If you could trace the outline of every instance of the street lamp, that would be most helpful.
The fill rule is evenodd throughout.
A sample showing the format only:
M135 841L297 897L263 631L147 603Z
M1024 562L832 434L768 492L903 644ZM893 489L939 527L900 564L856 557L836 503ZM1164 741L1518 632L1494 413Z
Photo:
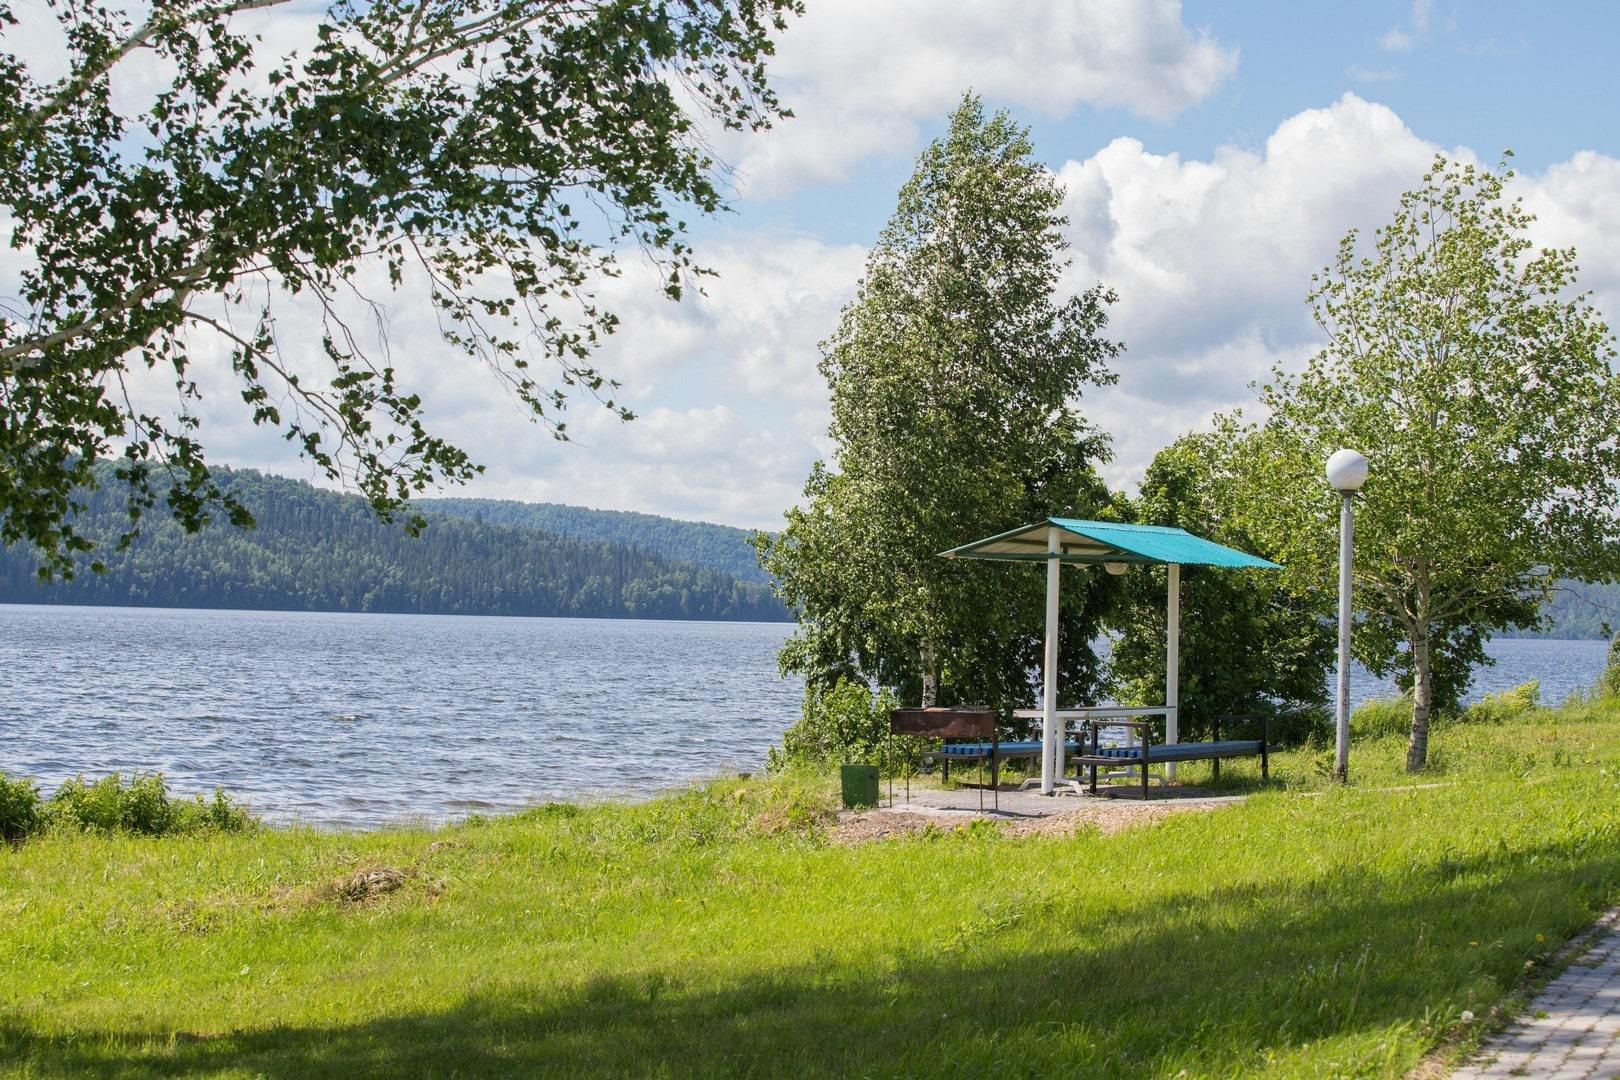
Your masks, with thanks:
M1340 520L1339 628L1337 686L1337 718L1335 776L1341 783L1347 782L1349 742L1349 677L1351 626L1352 549L1353 537L1352 498L1365 482L1368 474L1368 461L1360 452L1341 448L1327 459L1325 471L1329 483L1342 497Z

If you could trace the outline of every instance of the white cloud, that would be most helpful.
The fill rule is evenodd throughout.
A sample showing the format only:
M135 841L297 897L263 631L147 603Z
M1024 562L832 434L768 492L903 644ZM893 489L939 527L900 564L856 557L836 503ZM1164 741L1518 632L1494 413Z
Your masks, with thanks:
M1369 69L1357 64L1352 64L1346 71L1347 76L1354 81L1362 83L1381 83L1397 81L1400 77L1399 69L1391 67L1387 68Z
M1415 47L1419 39L1427 35L1432 22L1433 8L1432 0L1413 0L1405 26L1397 25L1381 36L1378 43L1381 48L1387 51L1403 52L1408 51ZM1448 24L1447 30L1454 30L1455 26Z
M1379 38L1379 47L1387 51L1408 51L1414 47L1416 42L1411 34L1397 26L1392 28Z
M930 0L820 0L788 28L772 68L796 117L764 136L723 142L738 168L738 187L748 197L767 198L800 187L845 179L856 164L875 155L909 154L916 148L922 123L940 120L968 87L995 101L1057 117L1082 106L1123 109L1162 122L1209 95L1236 69L1237 51L1184 24L1179 0L1086 0L1055 5L1041 0L974 0L941 5Z
M604 299L625 321L598 357L604 370L625 378L623 400L641 415L627 425L582 401L569 411L574 443L557 443L531 422L477 366L439 343L431 314L408 294L390 303L394 363L431 408L431 423L491 467L470 494L650 511L759 527L779 525L781 511L797 500L810 462L827 455L825 390L816 369L817 342L832 332L862 270L864 249L773 230L739 231L704 247L721 276L677 306L662 299L651 271L636 264L607 286ZM1338 239L1353 225L1369 230L1389 218L1399 193L1414 184L1440 147L1417 136L1388 108L1349 94L1327 107L1302 111L1281 123L1257 152L1223 147L1207 160L1149 153L1136 139L1121 139L1060 168L1075 262L1063 286L1072 293L1100 279L1121 293L1109 332L1128 345L1117 386L1088 393L1083 410L1114 437L1118 458L1106 473L1111 484L1132 485L1158 449L1220 412L1253 400L1250 385L1278 364L1297 368L1322 342L1304 300L1312 274L1332 259ZM1534 214L1536 242L1578 247L1582 287L1594 290L1600 310L1620 312L1620 160L1585 151L1514 185ZM246 425L231 374L203 364L206 434L215 459L310 476L285 444ZM281 323L289 341L309 333L308 314L284 305ZM147 393L173 397L165 379L145 375Z
M1208 162L1148 153L1136 140L1119 139L1085 160L1062 166L1076 262L1068 285L1073 290L1100 279L1120 293L1110 331L1129 346L1118 366L1120 383L1089 395L1084 407L1093 420L1114 434L1117 459L1106 472L1114 484L1133 485L1156 451L1183 432L1204 428L1211 415L1252 401L1251 382L1264 378L1276 364L1297 369L1322 343L1304 300L1312 274L1332 260L1338 240L1353 226L1369 231L1389 219L1400 193L1415 184L1440 147L1413 134L1391 109L1348 94L1327 108L1306 110L1281 123L1259 154L1223 147ZM1581 286L1593 290L1600 310L1620 310L1620 160L1585 151L1537 176L1519 177L1514 189L1538 217L1532 236L1539 245L1576 245L1582 259ZM1478 160L1466 147L1447 151L1462 160Z
M481 365L440 340L434 310L417 288L390 293L381 272L372 267L356 278L356 292L386 304L387 361L396 368L401 386L422 395L429 430L451 439L490 470L462 493L664 513L762 527L779 526L781 512L796 500L811 462L825 453L826 406L816 343L831 332L861 273L866 252L857 245L829 245L801 235L762 230L705 246L705 262L720 273L677 304L664 299L656 270L638 262L602 285L601 301L622 317L622 327L594 357L599 369L624 383L615 398L639 414L627 425L585 397L576 397L565 414L571 441L557 442ZM322 481L274 431L252 427L221 343L198 331L191 374L204 396L197 410L212 460ZM305 299L276 297L277 340L288 358L318 357L319 311ZM138 369L127 379L138 408L171 417L178 406L171 373ZM369 314L355 296L345 300L350 325L363 329ZM306 382L324 371L319 360L303 366Z
M1109 330L1127 344L1118 386L1095 393L1086 407L1093 419L1115 435L1116 460L1106 474L1116 484L1134 484L1155 452L1182 432L1204 426L1211 414L1249 401L1249 386L1279 362L1296 365L1311 353L1317 332L1304 301L1311 274L1330 260L1338 240L1350 226L1377 224L1430 160L1436 147L1418 138L1387 108L1348 94L1330 107L1303 111L1280 124L1260 153L1222 147L1209 162L1149 153L1134 139L1118 139L1085 161L1070 161L1062 167L1075 256L1071 288L1099 278L1121 295Z

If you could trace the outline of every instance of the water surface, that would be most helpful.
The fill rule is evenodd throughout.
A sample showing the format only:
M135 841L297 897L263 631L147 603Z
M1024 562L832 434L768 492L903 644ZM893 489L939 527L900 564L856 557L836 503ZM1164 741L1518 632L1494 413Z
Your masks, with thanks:
M366 825L412 816L438 819L590 795L644 795L726 769L755 769L800 709L800 686L779 679L775 657L789 624L391 615L0 605L0 770L37 777L47 788L78 772L161 770L179 792L224 787L270 819Z
M407 818L441 820L561 798L644 795L729 770L756 770L800 709L801 683L779 679L775 657L790 624L680 622L0 605L0 770L35 777L48 789L75 773L162 771L182 793L222 786L271 820L366 826ZM1479 672L1473 695L1540 678L1549 705L1593 681L1606 659L1606 642L1503 639L1489 646L1499 664ZM1353 683L1355 700L1393 691L1359 670Z

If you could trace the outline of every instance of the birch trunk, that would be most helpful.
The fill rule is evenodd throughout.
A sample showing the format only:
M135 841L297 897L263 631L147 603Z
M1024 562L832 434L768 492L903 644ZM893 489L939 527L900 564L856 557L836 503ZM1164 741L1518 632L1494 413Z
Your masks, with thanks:
M920 650L922 673L921 705L925 708L935 707L937 700L937 655L932 641L924 641Z
M1429 731L1434 694L1429 592L1427 566L1419 571L1416 593L1416 612L1410 628L1410 640L1413 668L1413 715L1406 760L1406 771L1410 773L1422 771L1426 766Z

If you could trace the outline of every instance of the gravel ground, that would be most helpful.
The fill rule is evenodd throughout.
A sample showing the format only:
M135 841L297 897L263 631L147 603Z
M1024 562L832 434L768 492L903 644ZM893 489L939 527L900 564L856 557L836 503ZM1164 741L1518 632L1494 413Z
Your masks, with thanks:
M942 831L963 827L975 821L990 821L1007 834L1015 836L1039 835L1066 836L1091 827L1105 835L1140 825L1150 824L1175 813L1201 812L1216 809L1220 803L1177 803L1172 801L1149 803L1108 800L1088 801L1075 808L1040 818L1010 818L950 811L924 812L880 808L860 811L842 811L830 834L835 843L854 844L920 833L931 826Z

